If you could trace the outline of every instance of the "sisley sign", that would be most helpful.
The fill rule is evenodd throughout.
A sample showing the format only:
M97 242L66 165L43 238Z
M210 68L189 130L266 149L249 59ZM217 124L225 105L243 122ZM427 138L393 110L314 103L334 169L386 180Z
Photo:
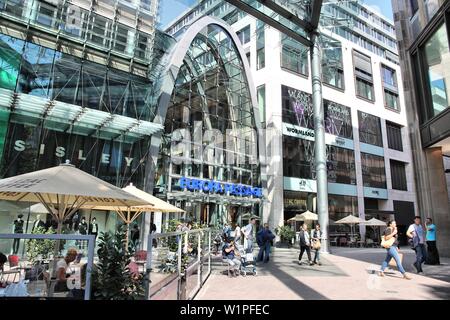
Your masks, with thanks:
M259 198L263 197L262 196L262 188L248 186L246 185L229 183L225 183L212 180L201 180L199 179L182 177L179 181L179 187L182 189L186 189L190 191L199 191L217 193L222 193L239 196L251 196Z
M14 144L14 150L18 152L23 152L26 148L26 142L22 140L16 140ZM66 148L61 146L56 146L54 155L59 158L62 158L66 156ZM100 164L109 164L111 159L110 160L111 155L107 153L102 153L100 157ZM82 161L87 159L88 154L84 154L84 150L78 150L78 155L77 159ZM39 155L43 155L46 151L46 144L40 144L39 149ZM127 157L125 156L126 167L130 166L134 158Z

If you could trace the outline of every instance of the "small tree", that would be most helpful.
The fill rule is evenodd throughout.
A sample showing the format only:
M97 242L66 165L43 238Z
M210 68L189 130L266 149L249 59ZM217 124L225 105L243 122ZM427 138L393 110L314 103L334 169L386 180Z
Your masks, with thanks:
M29 261L33 264L40 259L47 259L50 254L53 254L56 244L54 240L48 239L31 239L27 241L26 251ZM32 232L32 234L55 234L54 230L50 227L47 231L42 227L36 227Z
M99 239L99 244L98 257L99 261L93 272L94 285L93 296L100 300L133 300L142 298L144 293L143 281L142 277L136 278L132 276L129 266L133 252L126 250L126 234L127 230L125 226L121 226L114 234L107 232L101 232Z
M283 225L285 226L277 227L275 230L276 234L281 237L281 242L282 242L286 243L289 247L291 246L291 242L292 240L295 236L295 231L289 226Z

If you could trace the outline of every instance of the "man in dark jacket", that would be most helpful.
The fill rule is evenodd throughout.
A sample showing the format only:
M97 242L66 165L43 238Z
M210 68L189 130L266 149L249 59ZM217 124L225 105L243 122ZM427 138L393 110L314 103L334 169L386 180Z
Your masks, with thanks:
M267 263L269 260L271 242L275 237L275 236L269 228L269 224L265 223L263 228L258 232L257 237L257 241L259 248L259 252L257 260L259 262L264 260L264 263Z

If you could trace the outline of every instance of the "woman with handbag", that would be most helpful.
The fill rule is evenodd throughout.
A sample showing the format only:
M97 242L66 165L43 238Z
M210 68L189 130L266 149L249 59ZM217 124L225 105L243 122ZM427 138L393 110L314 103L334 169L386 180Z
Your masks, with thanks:
M314 264L321 265L320 258L321 239L322 235L320 228L320 224L317 223L314 230L311 230L312 247L315 251L315 253L313 261Z
M402 273L404 279L409 280L411 279L406 273L402 265L401 259L399 254L398 243L398 233L395 221L389 221L388 226L384 232L382 237L381 246L387 250L387 255L381 266L381 269L378 276L384 276L384 270L388 267L389 262L392 258L395 260L398 269L400 273Z

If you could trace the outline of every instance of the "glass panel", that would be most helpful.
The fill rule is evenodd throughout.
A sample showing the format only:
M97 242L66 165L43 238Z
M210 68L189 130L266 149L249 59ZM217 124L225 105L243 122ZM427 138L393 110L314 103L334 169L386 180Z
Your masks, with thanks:
M299 74L308 75L308 53L309 49L305 46L293 39L286 36L282 35L281 46L282 44L281 61L281 67L289 70Z
M424 47L426 62L425 67L428 73L429 81L429 88L432 100L433 109L431 110L433 116L437 115L449 107L450 84L449 86L450 76L448 65L450 64L450 55L447 32L446 31L446 26L444 23L431 37L426 43Z
M381 128L380 118L367 113L361 112L363 111L358 111L359 129L360 140L361 142L370 144L381 147L383 146Z
M361 161L363 178L363 182L364 186L369 187L378 188L382 188L386 189L386 182L385 167L384 158L379 156L363 153L361 151Z

